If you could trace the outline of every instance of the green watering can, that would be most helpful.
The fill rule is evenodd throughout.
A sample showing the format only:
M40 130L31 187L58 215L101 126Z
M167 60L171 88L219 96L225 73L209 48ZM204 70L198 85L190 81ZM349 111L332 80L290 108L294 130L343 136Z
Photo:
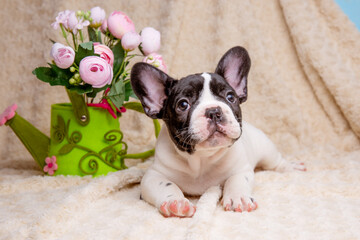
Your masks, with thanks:
M71 103L53 104L51 108L51 123L50 137L48 137L15 112L17 105L10 106L4 113L0 115L0 126L5 124L10 127L21 141L44 172L49 175L73 175L84 176L88 175L97 176L105 175L110 172L121 170L127 168L124 162L125 159L145 159L154 155L154 149L140 153L134 154L127 154L128 145L123 141L123 134L120 130L120 125L118 119L113 118L106 109L86 106L83 96L67 90ZM124 108L134 110L139 112L143 112L141 104L134 102L124 103ZM160 123L154 119L155 135L157 137L160 130Z

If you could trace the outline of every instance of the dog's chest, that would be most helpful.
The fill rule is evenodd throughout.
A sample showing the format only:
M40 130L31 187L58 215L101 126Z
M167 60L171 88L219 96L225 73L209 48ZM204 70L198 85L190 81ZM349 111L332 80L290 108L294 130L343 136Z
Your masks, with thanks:
M224 148L220 151L210 152L206 154L201 154L197 152L190 154L178 150L172 142L165 126L161 131L157 145L156 159L153 168L160 172L170 180L177 184L185 193L193 195L202 195L210 186L223 185L226 180L235 173L249 167L253 169L256 165L259 159L257 152L261 152L265 148L258 148L254 152L254 142L259 143L263 140L258 130L247 123L243 121L243 135L230 147Z
M199 195L204 193L209 187L219 185L223 185L226 180L232 173L231 167L233 159L224 158L219 160L215 162L210 158L205 158L201 159L189 159L188 167L182 170L181 174L174 174L173 176L174 180L182 190L184 192L191 195Z
M178 185L183 192L192 195L202 195L210 186L222 185L239 167L240 162L239 159L245 160L241 152L238 152L239 146L221 149L207 154L195 153L190 155L184 152L177 151L175 147L167 136L163 130L160 136L160 142L158 143L163 151L158 151L155 163L153 167L164 175L170 180Z

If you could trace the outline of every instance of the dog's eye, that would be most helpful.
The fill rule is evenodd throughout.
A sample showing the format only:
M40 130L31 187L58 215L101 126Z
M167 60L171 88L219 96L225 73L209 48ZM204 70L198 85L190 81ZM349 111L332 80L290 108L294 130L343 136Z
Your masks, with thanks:
M182 111L185 111L189 109L190 105L186 100L182 100L180 101L179 101L178 105L178 109Z
M228 93L226 96L227 101L231 103L235 103L236 99L236 98L233 93Z

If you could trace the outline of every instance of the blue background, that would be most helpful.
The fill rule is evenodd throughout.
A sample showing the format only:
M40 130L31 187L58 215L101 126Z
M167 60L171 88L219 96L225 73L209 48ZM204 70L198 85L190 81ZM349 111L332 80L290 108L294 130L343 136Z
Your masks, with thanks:
M360 29L360 0L335 0L335 1L341 8L350 19L356 26L359 31Z

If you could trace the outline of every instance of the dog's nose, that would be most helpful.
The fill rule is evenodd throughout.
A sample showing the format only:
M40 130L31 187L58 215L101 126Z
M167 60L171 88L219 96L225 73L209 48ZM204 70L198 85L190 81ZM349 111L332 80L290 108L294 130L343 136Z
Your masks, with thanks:
M213 122L218 123L222 121L223 119L223 115L222 111L220 107L211 107L213 108L209 108L205 110L205 116L213 121Z

